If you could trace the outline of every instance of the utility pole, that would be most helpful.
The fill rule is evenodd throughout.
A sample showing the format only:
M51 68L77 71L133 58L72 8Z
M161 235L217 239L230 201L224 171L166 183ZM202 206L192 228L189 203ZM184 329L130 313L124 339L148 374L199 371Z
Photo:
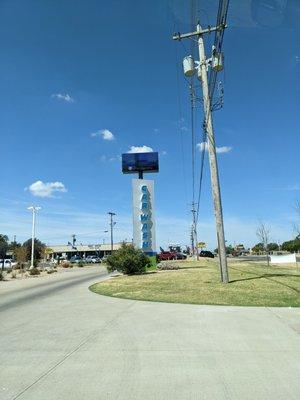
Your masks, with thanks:
M190 239L191 237L191 247L193 257L194 255L194 248L195 250L194 243L194 237L193 230L194 232L193 223L191 226Z
M197 260L199 259L198 254L197 240L197 236L196 217L196 203L194 202L192 202L192 211L191 209L192 215L192 220L193 220L191 232L192 245L192 249L193 257L196 253Z
M111 238L111 255L113 252L113 228L116 223L116 222L113 221L113 217L117 214L116 213L110 212L107 213L110 215L110 222Z
M72 246L74 249L76 242L76 235L74 234L71 235L72 239Z
M31 255L31 264L29 269L33 269L34 267L34 249L35 231L35 218L37 211L38 211L42 208L40 207L35 206L32 206L28 207L28 210L32 211L32 238Z
M220 187L217 161L213 125L212 118L211 101L209 93L208 79L207 74L207 69L211 60L206 59L203 35L214 31L221 31L227 26L223 24L216 27L210 27L207 29L201 29L200 23L197 23L197 31L185 34L178 34L173 36L173 40L180 40L185 38L198 37L199 62L198 73L198 77L202 84L204 110L205 122L205 126L207 134L208 148L210 168L212 192L214 205L214 209L216 224L218 247L219 261L220 265L221 281L224 283L229 283L226 254L224 230L222 210ZM191 72L190 77L195 72Z

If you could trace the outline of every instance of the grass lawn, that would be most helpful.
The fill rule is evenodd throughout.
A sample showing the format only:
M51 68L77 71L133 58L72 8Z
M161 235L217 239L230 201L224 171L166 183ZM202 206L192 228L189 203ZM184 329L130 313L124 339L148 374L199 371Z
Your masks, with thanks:
M220 284L219 270L216 260L208 259L203 259L198 262L194 261L177 261L180 270L151 272L144 275L130 276L119 276L100 283L96 283L90 287L92 291L99 294L121 298L164 302L200 304L255 306L285 306L300 307L300 266L272 266L268 268L264 263L229 261L229 268L230 284Z

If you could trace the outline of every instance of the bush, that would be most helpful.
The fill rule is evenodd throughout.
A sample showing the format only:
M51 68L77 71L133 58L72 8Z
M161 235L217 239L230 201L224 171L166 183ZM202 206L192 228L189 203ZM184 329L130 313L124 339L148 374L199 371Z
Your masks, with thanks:
M16 270L12 270L11 274L11 278L14 279L18 278L17 277L17 271Z
M84 263L81 261L76 265L79 267L84 267Z
M18 262L17 267L16 265L15 269L19 269L21 272L21 270L25 271L28 265L28 263L26 262Z
M4 275L2 271L0 269L0 281L3 281L4 279Z
M128 245L123 243L120 249L115 251L112 255L108 256L106 263L107 263L107 268L109 272L116 270L123 273L128 275L141 274L145 273L147 268L151 266L150 260L141 250L137 249L132 245Z
M36 268L29 269L29 275L34 276L35 276L40 274L40 272L37 268Z
M47 268L46 270L47 274L51 274L57 272L57 270L52 268Z
M67 268L72 268L73 266L70 262L66 261L63 261L60 265L62 266L60 267Z

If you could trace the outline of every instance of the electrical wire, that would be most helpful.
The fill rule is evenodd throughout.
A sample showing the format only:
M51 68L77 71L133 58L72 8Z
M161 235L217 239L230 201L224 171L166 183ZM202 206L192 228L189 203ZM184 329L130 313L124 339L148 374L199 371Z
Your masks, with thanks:
M193 85L191 83L190 88L190 100L191 120L191 149L192 169L192 201L194 205L195 199L195 151L196 147L195 132L195 111L194 113L195 106L195 102L194 95L195 97Z
M206 150L206 143L207 139L206 136L206 132L204 124L203 125L203 132L202 137L203 149L201 153L200 169L199 184L198 194L197 203L196 216L195 221L197 227L198 222L200 206L201 197L203 181L204 169L205 158Z
M181 97L180 82L180 70L179 70L181 66L179 60L178 46L175 46L175 55L176 75L177 97L177 104L179 117L179 121L177 123L177 130L179 131L180 139L181 160L182 170L183 183L185 198L185 203L188 203L187 185L186 172L186 163L184 149L184 145L183 130L181 125L183 120L182 105ZM178 23L176 21L175 16L173 12L171 13L173 20L173 31L175 32L178 27ZM182 41L179 42L183 45Z
M208 113L205 116L203 124L203 134L202 138L203 148L201 156L200 169L199 185L197 206L196 219L196 224L198 223L201 195L203 183L204 167L206 148L207 139L206 130L206 124ZM215 107L222 106L223 99L221 99L220 105L217 102L215 105L213 100L215 89L217 77L217 72L211 68L209 76L209 89L210 107L212 112ZM227 19L228 10L229 4L229 0L220 0L218 9L216 26L225 26ZM216 52L221 53L222 49L223 42L224 36L224 28L215 32L214 43L214 48Z
M216 26L225 26L226 24L229 4L229 0L219 0L219 4L217 17ZM215 31L214 44L215 51L218 53L221 53L222 49L225 28ZM209 76L209 93L211 101L211 104L213 104L213 98L215 90L217 75L217 71L216 71L211 68Z
M209 74L208 80L209 90L210 108L204 117L202 136L203 149L202 150L200 164L200 173L199 178L197 203L195 201L195 155L196 145L195 122L195 114L196 102L198 99L196 95L196 88L193 77L189 80L190 95L191 99L190 103L191 109L191 126L192 176L193 220L194 228L196 231L199 215L201 195L202 193L205 162L206 147L207 139L206 128L209 112L222 106L222 100L215 103L213 100L217 78L217 72L211 68ZM228 12L229 0L219 0L216 26L225 26ZM213 45L216 52L221 54L225 28L215 31ZM190 0L190 10L191 28L195 25L196 21L197 11L195 13L196 3L197 0ZM181 108L181 101L180 94L178 69L177 71L177 79L178 93L179 109L180 115L182 115ZM196 42L195 40L191 40L190 53L194 59L195 46ZM182 158L184 163L183 140L181 129L181 140ZM186 46L180 41L181 44L187 52ZM196 213L194 209L195 204L197 205ZM176 51L176 58L178 58L178 54ZM175 26L175 17L173 13L174 21Z

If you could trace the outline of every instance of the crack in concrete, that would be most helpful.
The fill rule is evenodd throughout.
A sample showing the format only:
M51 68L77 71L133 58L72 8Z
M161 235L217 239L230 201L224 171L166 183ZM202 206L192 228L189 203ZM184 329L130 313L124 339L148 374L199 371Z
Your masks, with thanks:
M18 394L11 398L11 400L15 400L21 397L25 393L38 383L44 378L51 374L55 370L74 354L79 350L92 339L98 335L101 331L101 335L106 330L122 315L136 303L136 300L131 304L129 304L126 310L122 310L115 315L112 319L105 324L103 328L99 329L95 332L91 333L87 338L78 345L71 351L68 353L59 361L53 366L51 367L37 378L36 380L26 387L20 392Z

